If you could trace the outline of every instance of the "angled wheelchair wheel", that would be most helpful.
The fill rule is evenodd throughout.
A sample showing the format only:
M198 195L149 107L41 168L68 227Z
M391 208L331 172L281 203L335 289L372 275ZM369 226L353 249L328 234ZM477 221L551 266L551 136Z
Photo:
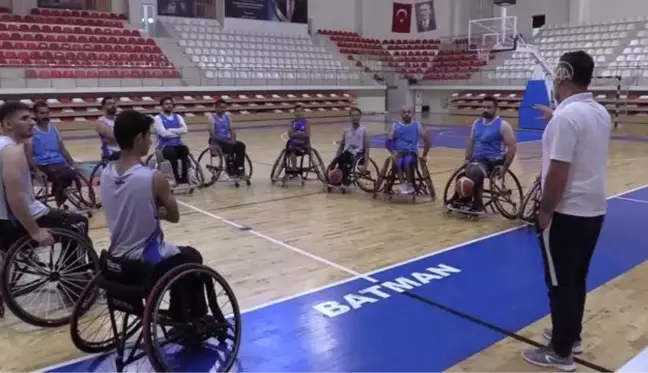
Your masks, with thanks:
M205 187L206 178L200 163L195 158L192 153L188 154L189 159L190 167L188 171L188 177L191 183L195 185L200 188Z
M367 162L364 156L359 156L354 160L352 168L352 177L356 185L362 190L368 193L373 193L376 187L376 183L380 172L376 163L369 157Z
M436 193L430 173L426 163L421 163L419 160L419 164L421 181L419 186L419 190L423 192L422 194L429 195L432 201L436 201Z
M287 153L283 148L279 155L276 159L272 167L270 174L270 179L272 184L273 184L280 180L284 178Z
M455 192L455 184L457 179L465 175L465 164L463 166L457 169L451 176L445 186L443 195L444 195L443 200L444 206L449 204Z
M210 186L217 182L224 169L224 156L220 148L216 146L210 146L202 151L198 158L198 162L204 169L205 180L203 184L204 188Z
M77 171L77 178L70 187L66 189L65 193L68 201L79 210L89 210L99 208L100 206L97 202L97 200L94 187L90 181L84 177L81 173Z
M7 252L2 265L2 295L7 307L16 317L29 324L41 327L58 327L69 323L73 307L86 285L99 269L99 261L90 241L72 230L58 229L49 229L56 243L49 247L39 247L28 235L15 242Z
M516 176L509 169L502 179L490 177L490 191L494 204L494 208L504 217L509 220L513 220L518 219L520 213L521 205L523 201L523 193L521 185Z
M106 166L107 166L108 162L102 159L93 169L88 180L89 184L94 191L96 206L97 208L101 208L100 187L100 178L103 171Z
M326 167L318 151L314 148L310 148L309 157L310 168L316 175L319 180L323 183L327 183Z
M108 304L108 297L105 289L100 286L103 274L97 274L84 289L74 307L70 322L70 333L73 344L80 350L86 353L98 353L110 351L116 348L121 340L126 341L135 335L141 328L141 316L115 309Z
M149 294L144 312L142 335L146 353L153 368L158 372L166 372L183 371L183 359L178 357L183 355L182 351L190 349L193 355L188 358L193 359L202 352L214 361L213 368L209 371L225 372L230 370L236 360L241 341L241 318L239 306L233 291L224 278L211 268L197 264L185 264L170 271L158 281ZM165 306L172 286L182 279L198 275L205 280L205 292L209 311L207 315L199 319L182 322L173 319Z
M528 224L534 224L536 219L541 199L541 191L540 184L537 180L525 196L520 209L520 214L519 219Z

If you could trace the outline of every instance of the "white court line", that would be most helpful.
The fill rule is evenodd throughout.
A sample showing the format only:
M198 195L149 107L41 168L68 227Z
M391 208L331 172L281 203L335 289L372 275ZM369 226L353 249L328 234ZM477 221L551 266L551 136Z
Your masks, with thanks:
M648 201L644 200L637 199L624 197L617 197L617 199L628 201L641 203L648 204Z

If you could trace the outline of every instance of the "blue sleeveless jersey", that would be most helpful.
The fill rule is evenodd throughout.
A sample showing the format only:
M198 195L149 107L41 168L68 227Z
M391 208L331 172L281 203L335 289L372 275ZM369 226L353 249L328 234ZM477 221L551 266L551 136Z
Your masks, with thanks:
M165 114L160 114L159 116L163 125L167 129L176 129L181 127L179 115L177 114L172 114L172 116L169 120ZM171 146L182 145L181 137L165 138L159 135L157 137L157 148L161 149L167 146Z
M59 145L59 134L57 128L50 123L47 131L42 131L36 126L34 126L32 131L33 137L33 156L35 164L39 166L43 166L55 164L64 164L66 161L61 152Z
M481 118L475 123L474 132L475 143L473 151L473 160L482 160L493 161L501 159L503 157L504 149L504 142L501 133L502 120L501 117L496 117L488 125L485 118Z
M216 113L212 113L212 117L214 129L215 135L216 133L217 138L223 139L227 139L227 140L231 139L231 121L229 113L225 112L221 118Z
M100 135L101 147L101 154L103 159L110 156L115 152L119 151L119 150L117 145L108 145L108 143L104 137ZM97 120L110 128L114 128L114 119L110 119L103 116Z
M302 133L306 132L306 128L308 124L309 123L307 119L296 119L291 122L292 129L293 127L294 132L298 132ZM309 143L309 140L304 138L292 138L290 140L293 145L305 145Z
M394 122L393 124L394 134L393 143L394 148L398 153L411 152L418 152L419 126L419 122L413 121L407 125L401 122Z

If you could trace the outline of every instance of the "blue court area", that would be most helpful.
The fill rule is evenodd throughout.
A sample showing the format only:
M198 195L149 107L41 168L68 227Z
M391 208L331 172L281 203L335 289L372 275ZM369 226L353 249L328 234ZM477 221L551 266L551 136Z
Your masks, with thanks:
M253 372L272 371L438 371L445 370L506 337L507 332L515 332L548 314L549 310L540 250L535 233L528 228L516 228L384 269L320 290L248 312L243 315L243 341L236 370ZM648 251L636 242L646 241L645 222L648 218L648 186L608 200L608 211L600 241L594 256L589 278L589 290L594 289L624 273L648 259ZM45 371L88 372L114 372L113 356L90 357ZM188 371L209 371L213 356L207 352L191 358ZM520 351L530 346L520 341Z
M465 149L470 133L471 128L466 126L433 126L428 129L432 147L442 148ZM515 130L516 138L519 143L538 141L542 139L542 132L531 130ZM384 148L387 137L387 134L373 135L370 143L372 148ZM418 146L422 146L422 143Z

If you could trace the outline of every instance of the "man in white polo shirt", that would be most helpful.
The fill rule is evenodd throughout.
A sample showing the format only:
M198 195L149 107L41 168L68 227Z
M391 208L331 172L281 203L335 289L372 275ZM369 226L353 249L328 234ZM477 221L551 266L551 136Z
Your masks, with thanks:
M591 258L601 230L606 210L606 196L605 187L609 140L612 126L611 118L605 107L595 102L591 93L587 92L594 70L594 60L584 51L567 52L561 57L556 71L554 83L554 94L558 103L545 130L542 141L542 194L537 225L545 267L545 277L548 288L553 328L545 330L544 336L551 341L548 347L525 351L522 358L537 366L557 368L564 371L574 371L576 366L572 355L583 352L580 336L586 295L586 281Z

